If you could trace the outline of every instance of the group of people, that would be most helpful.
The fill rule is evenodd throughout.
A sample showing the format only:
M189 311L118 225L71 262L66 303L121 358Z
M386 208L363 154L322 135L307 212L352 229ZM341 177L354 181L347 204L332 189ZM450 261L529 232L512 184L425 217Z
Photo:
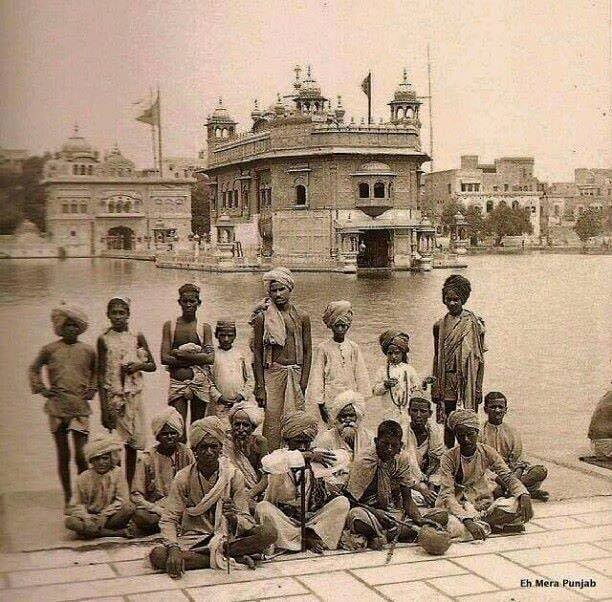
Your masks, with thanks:
M161 533L163 542L149 554L152 565L177 578L188 568L250 567L273 547L286 551L372 548L417 540L429 553L444 553L453 538L483 540L492 532L521 532L533 513L531 498L549 499L540 487L547 470L523 460L520 434L503 420L508 408L507 396L493 390L484 397L485 424L479 418L484 370L484 323L464 307L472 291L468 279L453 274L443 283L442 300L448 311L433 327L434 357L432 375L422 380L409 362L410 334L389 328L378 337L385 359L372 382L358 344L347 337L354 315L349 301L330 302L322 316L332 335L313 350L310 317L293 303L294 276L281 266L263 274L267 296L256 305L251 316L251 354L234 346L237 329L234 320L218 320L214 329L196 316L201 303L199 286L185 283L179 290L180 317L163 325L160 360L169 373L168 407L151 421L155 445L145 450L146 424L144 413L143 374L157 369L145 337L129 328L130 299L120 296L111 298L106 308L110 326L98 339L96 350L77 339L89 326L83 310L62 304L52 312L51 321L59 339L43 347L30 369L31 391L43 395L58 454L58 466L66 503L66 527L84 538ZM98 391L102 423L110 433L88 440L90 403ZM378 396L383 411L374 437L365 427L364 419ZM72 432L78 476L72 491L68 433Z

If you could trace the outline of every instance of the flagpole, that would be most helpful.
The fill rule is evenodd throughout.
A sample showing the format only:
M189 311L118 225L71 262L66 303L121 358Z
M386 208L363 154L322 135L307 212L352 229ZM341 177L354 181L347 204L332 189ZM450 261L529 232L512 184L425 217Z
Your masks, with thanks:
M160 90L158 85L157 90L157 109L158 113L157 117L158 129L158 149L159 169L159 173L161 179L163 176L163 165L162 142L162 138L161 115L161 105Z
M154 122L151 122L151 133L152 147L154 164L153 166L154 170L157 170L157 162L156 139ZM150 94L149 97L149 107L153 106L152 94L153 94L151 86L149 89Z
M368 125L372 123L371 116L371 103L372 87L372 83L371 70L369 73L369 83L368 104Z
M432 101L431 78L430 44L427 44L427 60L428 82L428 90L429 112L429 136L430 148L429 148L431 160L430 163L430 172L434 172L433 143L433 124Z

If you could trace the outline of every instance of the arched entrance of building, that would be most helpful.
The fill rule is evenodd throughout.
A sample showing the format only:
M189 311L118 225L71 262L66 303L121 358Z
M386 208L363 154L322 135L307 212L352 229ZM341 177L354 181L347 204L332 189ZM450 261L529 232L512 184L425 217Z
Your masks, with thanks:
M385 229L378 229L363 232L360 234L358 251L357 264L359 268L386 268L390 267L390 255L391 235L389 230Z
M128 227L122 226L118 226L109 229L106 237L107 241L107 250L132 250L134 247L134 231Z

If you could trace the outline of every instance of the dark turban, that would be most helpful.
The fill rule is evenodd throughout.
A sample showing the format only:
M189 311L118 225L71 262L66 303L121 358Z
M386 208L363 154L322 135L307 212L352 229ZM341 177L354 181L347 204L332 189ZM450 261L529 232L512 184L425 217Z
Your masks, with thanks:
M312 439L314 439L317 433L317 420L312 416L306 412L301 410L297 410L288 413L282 418L281 425L282 436L284 440L294 438L303 434Z
M384 353L386 354L390 345L396 345L402 352L407 353L409 352L409 334L396 330L387 330L380 335L379 340L380 345Z
M178 289L179 296L183 295L184 293L193 292L197 293L199 296L200 292L200 288L197 284L193 283L187 283L183 285Z
M471 285L468 279L460 275L455 274L448 277L445 281L443 287L443 295L447 292L452 290L458 294L463 304L467 302L471 292Z

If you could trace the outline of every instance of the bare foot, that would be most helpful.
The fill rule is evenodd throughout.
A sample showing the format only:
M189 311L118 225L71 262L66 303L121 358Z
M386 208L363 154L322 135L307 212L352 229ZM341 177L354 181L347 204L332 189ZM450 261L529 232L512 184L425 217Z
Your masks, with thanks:
M375 537L368 541L368 548L373 549L371 550L379 551L383 549L385 544L386 544L386 539L383 537Z

